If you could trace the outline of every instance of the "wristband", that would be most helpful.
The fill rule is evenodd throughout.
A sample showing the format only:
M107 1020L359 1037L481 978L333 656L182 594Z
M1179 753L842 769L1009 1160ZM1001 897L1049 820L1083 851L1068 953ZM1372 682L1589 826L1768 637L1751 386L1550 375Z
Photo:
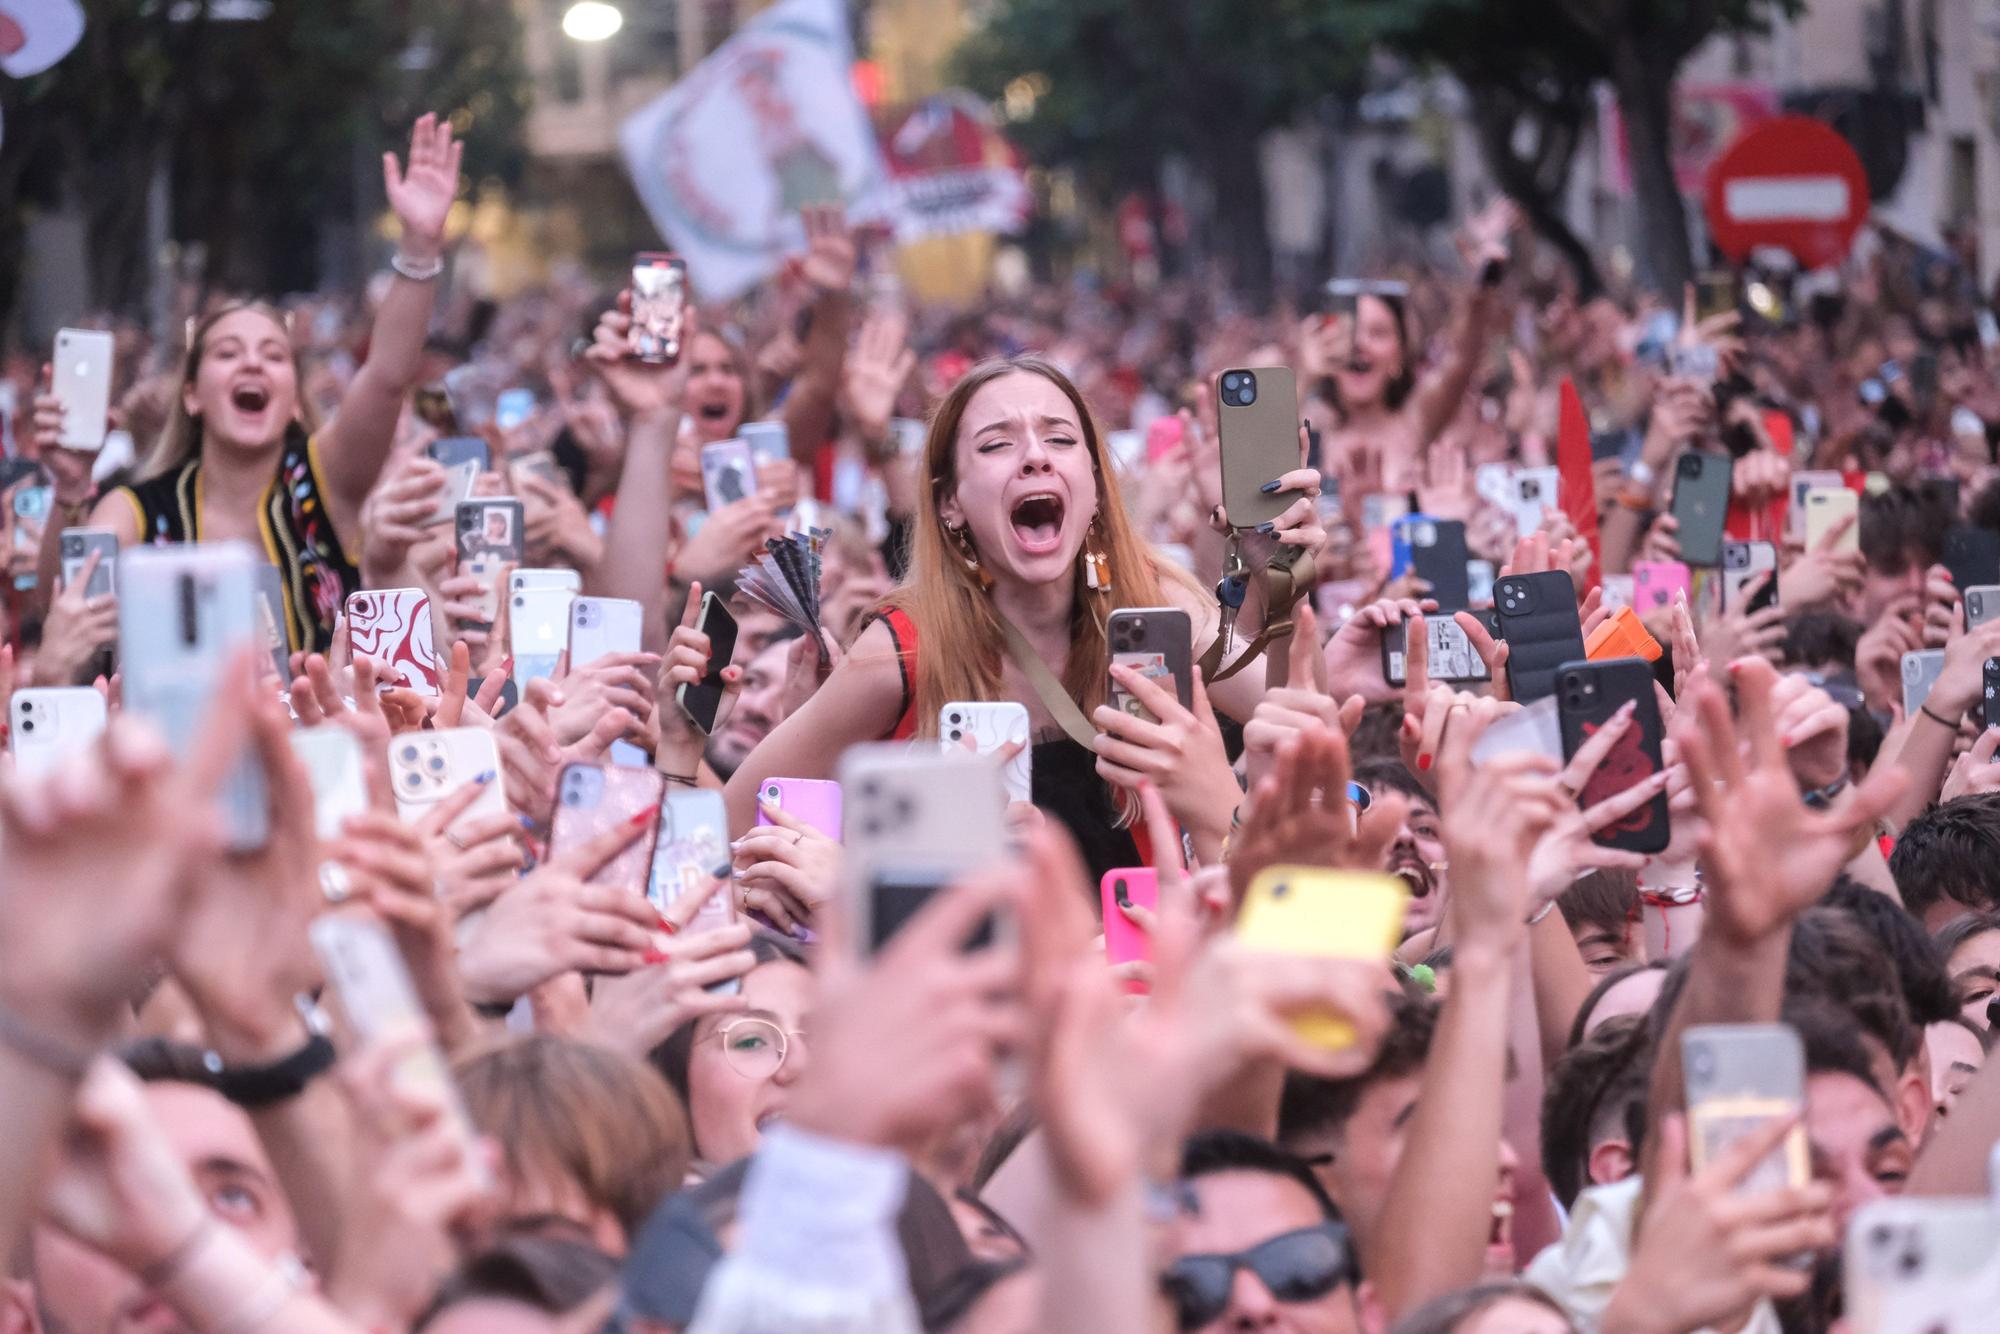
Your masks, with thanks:
M441 256L426 263L410 259L399 250L391 257L390 266L398 274L408 280L421 283L434 280L442 274L445 264Z
M1948 719L1931 709L1927 702L1919 705L1919 711L1951 732L1956 733L1958 729L1958 724Z
M1638 487L1649 487L1656 481L1657 475L1654 469L1641 458L1633 461L1626 471L1629 483Z

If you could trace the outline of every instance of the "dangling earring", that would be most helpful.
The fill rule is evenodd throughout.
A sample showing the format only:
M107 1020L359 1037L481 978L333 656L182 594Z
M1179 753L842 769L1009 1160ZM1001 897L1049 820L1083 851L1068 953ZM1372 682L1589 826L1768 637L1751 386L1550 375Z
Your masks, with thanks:
M1093 591L1108 593L1114 588L1108 552L1104 545L1100 520L1093 516L1083 555L1086 588Z
M947 525L947 530L956 544L965 567L976 577L983 590L992 587L992 577L983 567L976 552L972 546L966 528L962 526L954 527Z

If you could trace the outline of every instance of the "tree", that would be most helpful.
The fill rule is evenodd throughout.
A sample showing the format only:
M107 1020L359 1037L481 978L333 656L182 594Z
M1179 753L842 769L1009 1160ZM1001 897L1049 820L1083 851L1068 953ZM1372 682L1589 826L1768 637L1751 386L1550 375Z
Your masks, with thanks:
M1238 287L1259 299L1269 293L1271 269L1258 141L1266 130L1290 122L1327 93L1333 81L1356 61L1338 5L1322 0L1266 0L1251 7L1227 0L1000 0L984 25L960 45L954 73L969 88L998 100L1017 79L1030 78L1039 91L1031 112L1008 128L1033 161L1072 168L1098 201L1107 204L1130 189L1154 189L1160 164L1171 154L1185 154L1210 187L1222 252Z
M1596 279L1587 251L1562 222L1557 206L1581 130L1588 122L1590 85L1604 79L1614 90L1626 132L1645 271L1660 289L1676 293L1693 275L1686 208L1672 170L1672 90L1682 64L1716 32L1763 32L1772 16L1798 14L1805 0L1551 0L1547 4L1498 6L1476 0L1345 0L1351 39L1379 41L1447 68L1467 86L1479 118L1482 152L1498 185L1519 202L1542 234L1567 257L1587 287Z
M512 6L484 0L327 0L275 4L257 21L222 21L217 0L84 0L90 23L81 46L48 73L18 84L0 79L0 109L7 117L7 140L0 148L0 328L4 328L19 275L22 205L80 201L86 221L92 306L131 314L142 309L152 278L147 242L148 196L164 166L174 201L171 236L204 248L208 281L235 290L293 292L318 285L323 239L341 221L374 212L380 199L379 151L398 144L423 108L450 114L466 137L468 178L516 176L529 87L519 61L520 35Z

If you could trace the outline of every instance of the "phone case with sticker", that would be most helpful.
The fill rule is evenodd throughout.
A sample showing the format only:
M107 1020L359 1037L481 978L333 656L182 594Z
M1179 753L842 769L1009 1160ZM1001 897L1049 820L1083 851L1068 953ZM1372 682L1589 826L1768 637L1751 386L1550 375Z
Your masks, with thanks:
M641 816L652 817L644 832L587 878L594 883L617 885L641 894L647 890L658 827L657 817L665 784L663 776L653 769L573 763L564 766L558 777L556 804L551 824L550 851L552 857L579 846L616 827L632 824Z
M1187 613L1179 608L1121 608L1108 617L1106 631L1112 664L1129 668L1171 690L1183 708L1192 708L1192 678L1191 623ZM1110 701L1114 708L1148 721L1158 721L1137 699L1127 694L1114 678L1110 683Z
M1025 706L1011 702L949 702L940 709L938 734L945 751L990 756L1009 743L1018 743L1020 749L1001 772L1008 802L1029 802L1032 798L1031 754L1029 716Z

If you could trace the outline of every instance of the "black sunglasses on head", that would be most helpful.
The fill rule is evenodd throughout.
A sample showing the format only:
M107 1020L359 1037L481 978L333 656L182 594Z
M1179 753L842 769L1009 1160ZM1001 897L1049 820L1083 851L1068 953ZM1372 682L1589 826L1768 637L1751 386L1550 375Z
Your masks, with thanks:
M1180 1331L1197 1330L1215 1321L1227 1309L1237 1269L1249 1268L1279 1302L1291 1303L1310 1301L1326 1295L1343 1282L1353 1282L1352 1262L1347 1231L1343 1225L1331 1219L1313 1227L1283 1233L1237 1254L1201 1254L1182 1257L1167 1268L1160 1280L1162 1289L1175 1307Z

